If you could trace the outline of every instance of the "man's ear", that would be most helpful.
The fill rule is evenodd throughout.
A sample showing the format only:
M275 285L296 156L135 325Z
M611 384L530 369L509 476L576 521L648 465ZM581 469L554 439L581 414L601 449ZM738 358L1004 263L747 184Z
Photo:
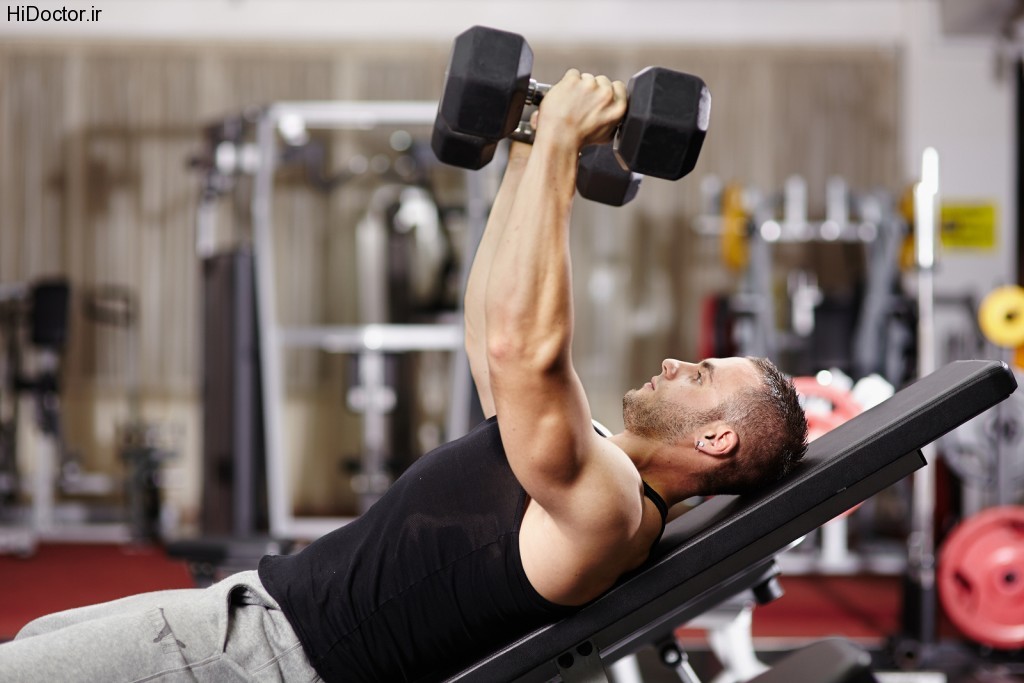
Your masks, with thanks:
M719 421L707 425L700 431L701 437L697 443L697 450L708 455L719 458L732 457L738 448L739 439L734 429L727 423Z

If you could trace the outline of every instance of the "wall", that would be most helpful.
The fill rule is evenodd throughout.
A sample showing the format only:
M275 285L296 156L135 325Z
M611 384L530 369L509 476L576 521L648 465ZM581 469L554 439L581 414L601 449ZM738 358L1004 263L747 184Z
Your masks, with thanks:
M32 44L63 54L79 49L90 56L89 70L55 58L53 74L79 83L84 73L99 82L104 70L96 52L137 44L144 53L152 44L175 45L174 52L200 60L197 99L188 106L203 116L218 116L238 98L225 81L245 92L256 80L227 78L231 74L256 72L264 62L252 63L253 48L267 42L274 52L264 59L302 63L305 57L327 60L312 91L368 97L392 94L393 82L375 84L333 55L340 44L362 45L369 54L373 43L397 45L402 41L440 55L455 33L476 22L523 32L549 65L565 68L577 47L608 46L615 65L632 67L639 53L679 51L681 60L701 65L700 49L719 54L722 47L751 48L751 54L778 54L779 50L849 49L897 56L900 89L892 141L899 151L874 174L859 173L891 187L914 180L923 148L934 145L941 154L941 188L945 199L994 201L999 210L999 239L996 251L941 253L940 293L980 295L998 283L1014 279L1016 210L1013 199L1012 88L995 74L996 48L992 39L943 37L935 4L926 0L831 0L827 2L768 0L656 0L587 2L571 0L509 2L393 0L370 2L303 0L100 0L90 3L36 2L39 8L87 6L101 11L97 21L63 24L0 20L0 41L10 46ZM655 258L670 272L674 253L685 270L706 268L714 254L681 252L668 236L679 222L670 208L694 199L694 186L684 187L678 200L667 186L650 185L643 190L652 197L639 221L650 248L622 248L627 238L612 225L592 247L595 264L607 268L608 278L634 290L614 295L618 304L652 299L662 284L631 279L627 273ZM771 163L774 155L753 153L753 147L816 145L816 140L793 134L776 137L765 125L763 92L784 82L760 79L757 62L750 67L751 91L744 96L716 92L716 103L737 102L740 106L715 109L741 126L745 112L754 112L748 129L718 156L706 155L725 167L744 167L729 156L737 145L747 146L760 163L746 166L751 176L741 179L774 190L786 170ZM152 415L167 413L188 424L187 473L179 495L184 506L195 500L196 418L193 399L155 395L148 404ZM650 376L649 367L621 368L613 375L599 365L610 349L595 349L596 375L606 374L598 394L614 397L635 376ZM677 343L679 333L669 330L638 346L646 355L663 353L667 342ZM109 422L113 411L96 396L95 416L79 430L85 433ZM46 112L47 119L75 123L89 112L73 107L65 112ZM606 321L582 316L580 322L599 344ZM117 89L90 95L94 108L109 108ZM402 53L378 54L374 64L394 67L403 60ZM954 314L940 322L951 330L969 324ZM237 46L238 59L221 64L223 48ZM195 292L182 291L187 321ZM598 405L603 418L616 407L602 397ZM174 113L150 107L146 114L160 118ZM147 77L134 66L125 73L137 80ZM330 482L312 499L330 498ZM833 154L834 165L821 173L844 171ZM192 375L186 362L174 377ZM194 335L191 323L174 333ZM0 88L14 80L0 73ZM720 67L711 61L702 66L710 71Z
M447 44L455 33L477 22L527 34L532 43L677 44L683 45L886 46L904 51L904 129L902 157L908 181L914 178L923 148L934 145L941 154L941 191L946 198L994 201L998 208L999 253L946 254L942 285L958 292L967 286L981 293L997 282L1015 280L1016 220L1013 184L1013 132L1012 89L1009 81L996 75L996 39L985 37L960 38L941 35L938 4L931 0L622 0L523 0L519 1L437 0L426 4L417 0L335 0L99 0L71 6L101 10L96 21L73 23L12 22L0 22L0 38L100 40L172 39L189 42L266 41L285 43L384 40L395 39ZM60 8L67 2L36 2L39 8Z

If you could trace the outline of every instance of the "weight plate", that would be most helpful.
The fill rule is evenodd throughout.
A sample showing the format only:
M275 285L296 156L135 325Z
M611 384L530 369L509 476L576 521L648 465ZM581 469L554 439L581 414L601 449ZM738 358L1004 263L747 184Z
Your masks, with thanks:
M940 551L938 571L938 590L941 603L951 621L971 640L994 648L1012 650L1024 647L1024 506L1002 506L987 509L965 520L952 531Z
M1024 288L1014 285L1008 285L993 290L983 300L978 313L980 327L985 337L998 346L1009 348L1016 348L1024 346Z
M863 411L853 396L852 392L829 385L823 385L814 377L797 376L792 379L794 387L800 396L808 423L808 440L812 441L851 419Z
M851 419L863 411L851 392L834 386L821 384L815 377L798 376L792 378L793 384L801 399L808 425L808 440L812 441ZM842 513L837 517L845 517L850 515L860 507L860 503Z

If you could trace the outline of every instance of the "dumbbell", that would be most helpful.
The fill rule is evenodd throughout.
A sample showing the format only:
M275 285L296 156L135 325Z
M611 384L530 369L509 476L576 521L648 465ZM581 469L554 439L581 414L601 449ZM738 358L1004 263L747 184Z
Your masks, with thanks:
M431 142L434 152L442 162L469 169L480 169L492 160L499 140L506 137L532 144L533 134L528 119L515 121L498 129L484 129L488 135L498 135L496 138L452 130L443 116L440 107L435 121ZM589 146L581 155L576 185L581 196L591 200L614 206L624 205L635 197L641 181L641 176L621 167L610 145ZM472 43L470 49L453 49L453 58L449 66L445 92L452 81L451 74L466 73L466 59L470 64L483 65L485 71L495 73L495 61L487 59L493 44L487 39L497 38L497 52L508 54L508 50L503 48L501 41L518 40L521 46L526 44L521 38L506 32L477 27L456 38L456 45L466 41ZM551 86L533 82L529 93L516 112L521 117L526 104L538 104ZM483 110L474 113L479 120L494 119L493 94L487 96L477 91ZM532 64L532 52L527 59ZM485 43L488 50L480 48ZM472 58L474 54L484 59Z
M443 144L444 131L496 141L508 136L515 130L526 106L539 104L551 86L532 80L533 52L522 35L475 25L458 36L454 41L438 111L435 135L440 130ZM633 76L627 85L628 109L617 131L615 149L626 168L636 173L674 180L681 178L694 168L706 133L710 112L710 94L704 82L696 76L660 67L647 67Z
M630 201L636 196L642 177L621 166L610 144L588 146L581 152L576 181L577 190L583 198L613 206L621 206ZM450 129L442 117L438 116L435 121L431 142L438 159L445 163L473 170L481 168L492 160L498 144L497 140L459 133ZM532 144L533 133L528 120L524 120L506 137Z

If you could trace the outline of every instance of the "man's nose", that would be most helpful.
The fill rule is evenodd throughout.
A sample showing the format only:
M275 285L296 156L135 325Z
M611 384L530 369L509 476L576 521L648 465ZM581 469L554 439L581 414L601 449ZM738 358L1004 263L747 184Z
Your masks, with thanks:
M671 378L677 375L683 364L681 361L675 359L667 358L662 361L662 370L666 377Z

